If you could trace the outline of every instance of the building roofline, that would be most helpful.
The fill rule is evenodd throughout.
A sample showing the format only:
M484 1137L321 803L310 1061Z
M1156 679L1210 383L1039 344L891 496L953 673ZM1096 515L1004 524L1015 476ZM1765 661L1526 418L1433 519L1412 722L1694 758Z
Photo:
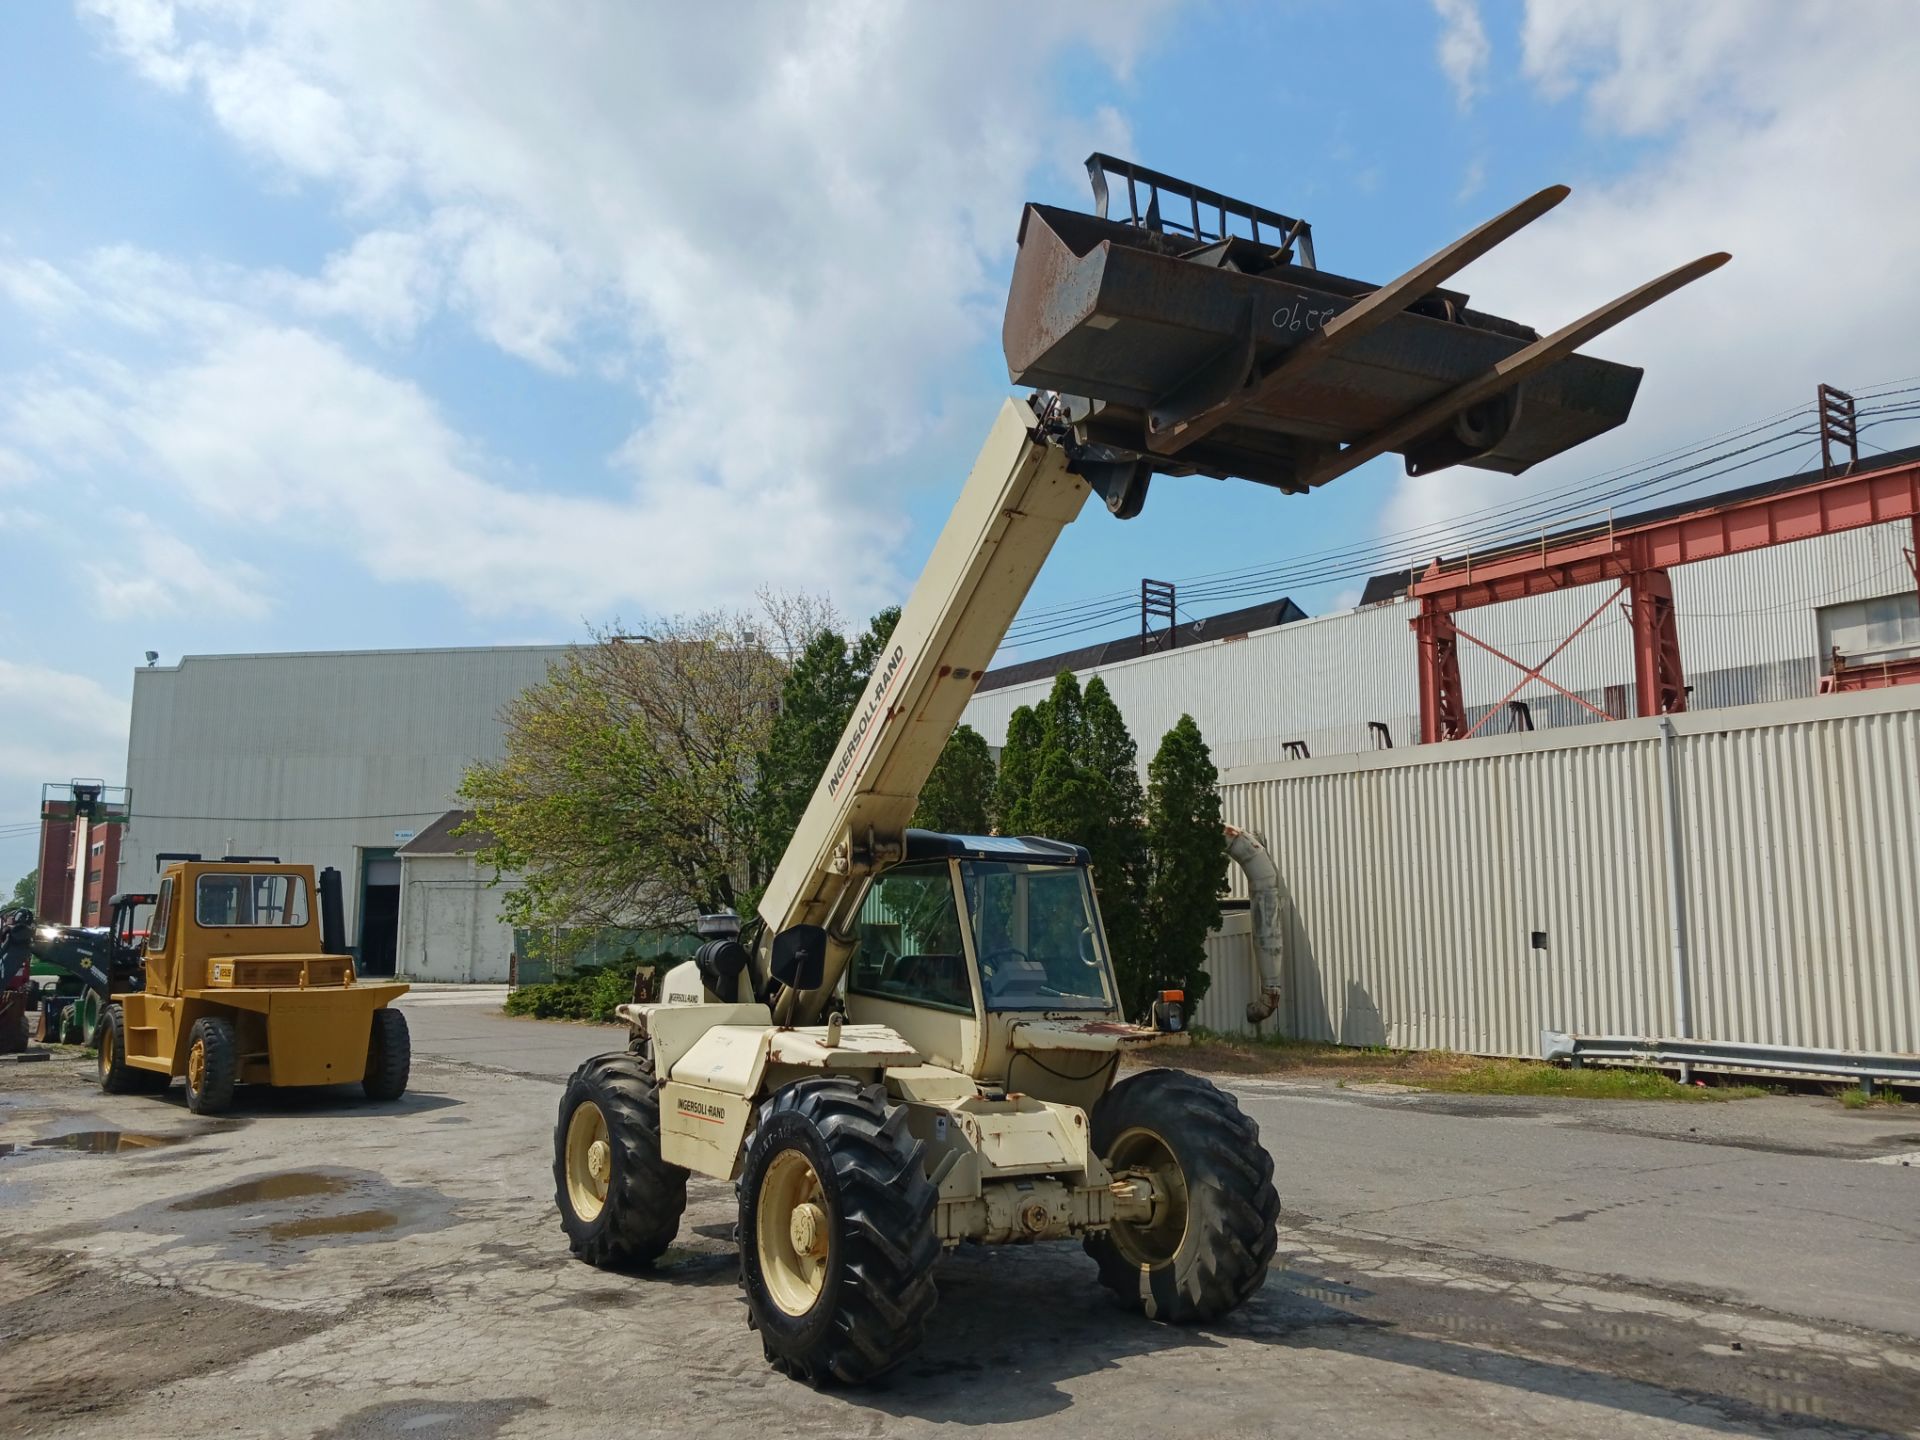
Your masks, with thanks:
M565 650L579 648L579 642L555 642L542 644L412 647L270 652L236 652L183 655L171 665L138 665L133 668L136 675L146 671L174 672L189 663L278 659L315 660L338 658L455 654L506 653Z

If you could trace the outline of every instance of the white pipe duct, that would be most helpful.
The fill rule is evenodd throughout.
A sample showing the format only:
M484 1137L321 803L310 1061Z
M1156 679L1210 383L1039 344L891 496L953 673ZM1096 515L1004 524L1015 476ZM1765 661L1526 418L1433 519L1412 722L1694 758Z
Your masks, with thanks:
M1279 1006L1286 960L1279 871L1260 836L1227 824L1224 828L1229 854L1247 877L1254 959L1259 973L1261 994L1246 1006L1247 1021L1257 1024L1271 1017Z

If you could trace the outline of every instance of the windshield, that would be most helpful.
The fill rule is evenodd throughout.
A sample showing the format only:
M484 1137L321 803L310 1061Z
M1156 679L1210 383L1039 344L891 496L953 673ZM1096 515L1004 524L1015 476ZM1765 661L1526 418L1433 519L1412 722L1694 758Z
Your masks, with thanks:
M991 1010L1034 1009L1063 1010L1109 1009L1107 974L1085 874L1079 867L992 861L966 861L961 867L987 1008Z
M303 876L283 874L228 874L203 874L197 881L195 919L202 927L305 926L308 922L307 886Z

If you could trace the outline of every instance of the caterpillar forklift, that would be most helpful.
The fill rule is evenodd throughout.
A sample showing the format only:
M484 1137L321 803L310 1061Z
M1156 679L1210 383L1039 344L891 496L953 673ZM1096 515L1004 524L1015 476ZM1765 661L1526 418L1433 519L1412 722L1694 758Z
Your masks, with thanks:
M920 1344L936 1299L936 1264L948 1247L1078 1238L1118 1301L1157 1321L1213 1321L1260 1290L1277 1244L1274 1163L1253 1120L1207 1079L1156 1066L1120 1076L1125 1055L1183 1039L1173 1004L1134 1020L1123 1014L1085 850L1043 837L941 835L907 828L922 786L1061 530L1095 493L1118 518L1138 515L1153 475L1239 477L1297 494L1391 451L1415 474L1458 463L1517 473L1625 421L1642 372L1574 353L1588 339L1725 262L1719 253L1681 267L1551 335L1472 309L1446 279L1566 197L1563 186L1541 191L1382 287L1318 270L1308 224L1104 155L1091 156L1095 214L1028 205L1002 335L1012 381L1037 393L1006 401L750 925L709 916L698 955L667 973L658 1002L620 1007L630 1044L582 1064L565 1089L554 1134L555 1199L573 1255L609 1270L646 1266L676 1238L692 1173L733 1183L747 1315L774 1367L804 1381L861 1383L889 1369Z
M193 858L168 865L156 893L114 896L111 952L118 957L97 1032L99 1081L108 1093L162 1093L181 1076L189 1111L214 1115L230 1108L238 1085L307 1086L358 1083L369 1100L394 1100L405 1092L410 1070L410 1038L404 1015L391 1004L410 987L403 983L362 983L345 947L340 872L328 867L316 877L312 866L255 860ZM136 939L133 920L144 909L152 911L145 935Z

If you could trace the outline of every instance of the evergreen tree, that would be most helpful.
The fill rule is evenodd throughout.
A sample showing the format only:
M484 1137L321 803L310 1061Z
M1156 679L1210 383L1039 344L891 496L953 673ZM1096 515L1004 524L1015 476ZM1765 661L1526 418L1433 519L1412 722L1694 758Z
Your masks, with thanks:
M993 819L997 832L1003 835L1032 834L1028 806L1038 765L1043 726L1041 718L1033 707L1023 705L1016 708L1009 718L994 794Z
M1147 995L1153 969L1146 934L1145 905L1150 872L1143 789L1138 773L1138 749L1102 678L1096 676L1088 683L1083 698L1082 768L1092 796L1086 831L1075 839L1087 847L1092 861L1106 934L1128 1014L1140 1013L1136 999Z
M995 769L991 752L983 736L964 723L951 735L924 788L912 822L917 827L950 833L984 835L990 828L989 813L995 794Z
M1145 917L1146 941L1151 957L1146 987L1137 998L1129 997L1130 1014L1165 983L1185 988L1190 1008L1203 996L1211 979L1205 968L1205 938L1219 921L1219 897L1227 878L1228 855L1222 826L1217 771L1197 724L1184 713L1163 739L1149 767L1147 799L1147 841L1151 866Z
M779 709L759 755L754 793L755 875L749 903L754 903L783 854L820 779L900 615L897 606L876 614L866 631L851 647L837 631L818 632L804 647L781 685Z
M1026 805L1024 833L1082 844L1093 826L1098 796L1084 761L1086 721L1083 697L1073 672L1061 671L1048 698L1035 710L1041 732L1031 789Z

